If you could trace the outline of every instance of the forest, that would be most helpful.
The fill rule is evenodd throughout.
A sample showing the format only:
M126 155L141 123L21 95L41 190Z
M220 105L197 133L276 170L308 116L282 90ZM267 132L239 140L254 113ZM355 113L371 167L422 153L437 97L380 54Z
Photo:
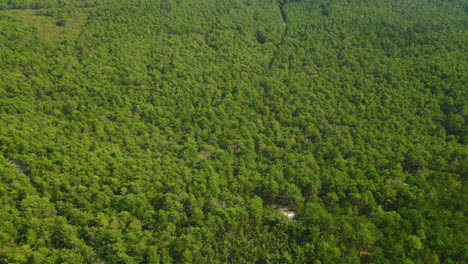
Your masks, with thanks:
M466 263L468 259L468 124L468 1L460 0L27 0L0 0L0 263L357 263Z

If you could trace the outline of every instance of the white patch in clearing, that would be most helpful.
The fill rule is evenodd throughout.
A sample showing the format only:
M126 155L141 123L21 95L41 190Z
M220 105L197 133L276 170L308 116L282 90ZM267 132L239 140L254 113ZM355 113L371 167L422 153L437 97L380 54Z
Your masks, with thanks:
M295 212L282 208L278 209L280 210L280 212L287 216L290 220L293 220L295 216Z

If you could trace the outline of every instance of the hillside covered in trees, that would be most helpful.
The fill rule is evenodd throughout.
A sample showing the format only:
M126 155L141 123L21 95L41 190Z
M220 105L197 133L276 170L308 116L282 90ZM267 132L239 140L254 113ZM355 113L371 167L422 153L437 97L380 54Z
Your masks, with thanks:
M464 0L295 0L0 0L0 263L464 263L468 260L467 191L468 155L468 2ZM280 208L296 213L292 220L281 213Z

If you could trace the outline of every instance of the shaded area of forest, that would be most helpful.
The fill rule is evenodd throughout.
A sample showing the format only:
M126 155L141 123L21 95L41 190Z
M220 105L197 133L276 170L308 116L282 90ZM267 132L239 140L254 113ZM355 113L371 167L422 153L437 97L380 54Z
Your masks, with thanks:
M46 1L0 1L0 37L0 223L0 262L9 263L358 263L463 263L467 258L466 242L467 166L467 31L466 1L416 0L386 1L311 1L228 0ZM285 208L297 214L292 222L276 208Z

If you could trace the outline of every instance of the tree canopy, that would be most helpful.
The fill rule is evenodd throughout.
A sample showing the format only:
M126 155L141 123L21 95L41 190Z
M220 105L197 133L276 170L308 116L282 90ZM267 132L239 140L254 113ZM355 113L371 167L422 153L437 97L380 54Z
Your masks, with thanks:
M0 0L0 263L464 263L468 258L467 244L468 100L468 59L468 2L461 0L402 0L398 1L324 0L279 1L267 0L36 0L24 1ZM293 220L282 214L280 208L296 213Z

